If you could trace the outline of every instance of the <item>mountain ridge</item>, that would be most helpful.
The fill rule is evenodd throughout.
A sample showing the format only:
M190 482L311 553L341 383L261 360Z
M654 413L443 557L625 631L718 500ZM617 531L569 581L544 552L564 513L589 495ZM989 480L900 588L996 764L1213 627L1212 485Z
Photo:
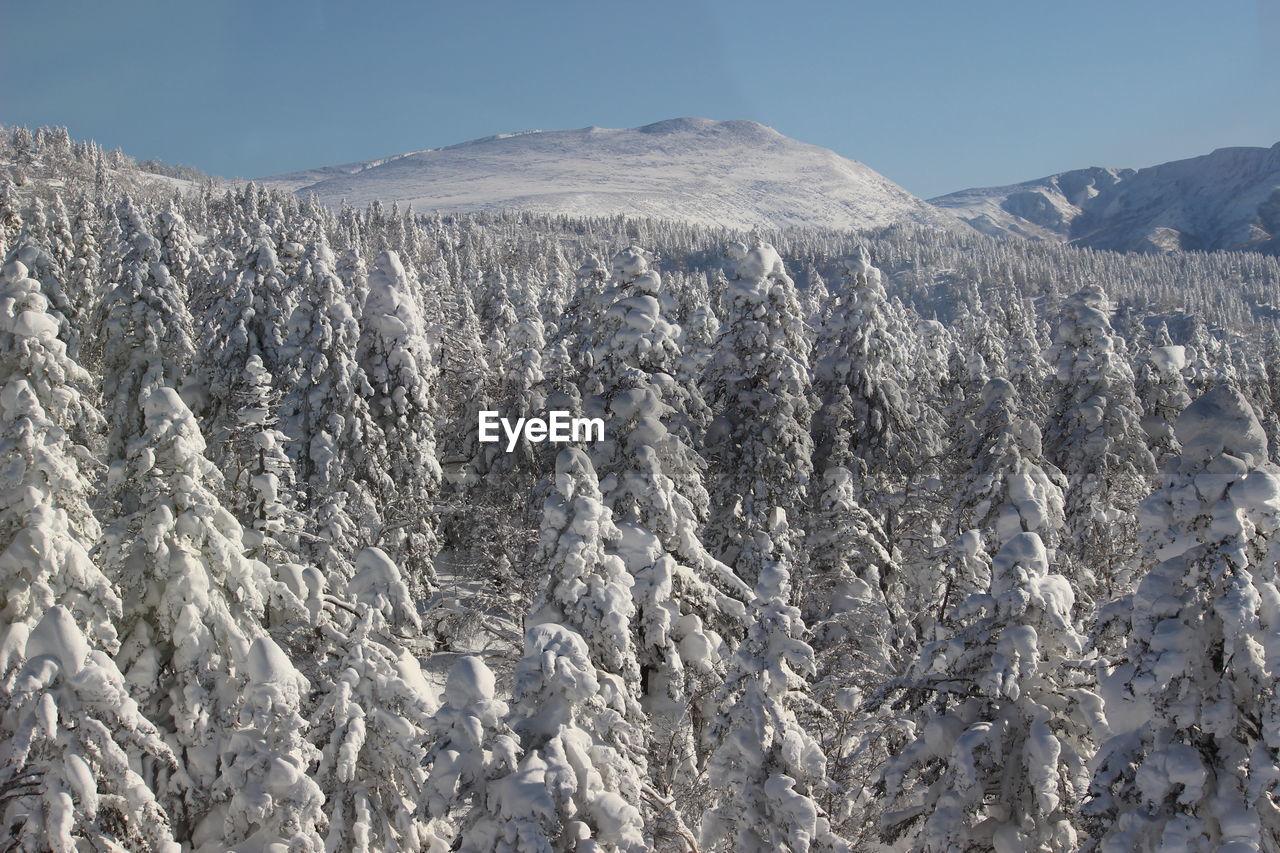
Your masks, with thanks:
M1228 146L1203 155L1135 169L1095 167L1071 170L1015 184L967 189L930 199L931 204L951 212L984 234L1064 242L1088 248L1122 251L1159 252L1182 250L1246 250L1280 255L1280 145L1268 147Z

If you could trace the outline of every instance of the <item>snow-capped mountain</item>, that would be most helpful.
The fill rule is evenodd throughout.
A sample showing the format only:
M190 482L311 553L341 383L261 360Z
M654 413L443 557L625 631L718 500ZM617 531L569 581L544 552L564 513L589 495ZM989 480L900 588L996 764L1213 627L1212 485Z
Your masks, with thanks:
M264 182L306 194L313 193L325 204L362 206L374 200L413 206L418 212L516 209L583 216L635 216L745 229L799 226L841 229L873 228L904 221L943 226L963 226L948 213L936 209L863 164L817 146L799 142L755 122L681 118L629 129L588 128L503 135L376 160L315 169L267 178Z
M1238 249L1280 254L1280 145L1269 148L1239 147L1218 149L1209 154L1141 169L1086 168L1009 186L968 189L930 200L932 204L954 213L984 233L1072 243L1085 247L1126 251L1215 250Z

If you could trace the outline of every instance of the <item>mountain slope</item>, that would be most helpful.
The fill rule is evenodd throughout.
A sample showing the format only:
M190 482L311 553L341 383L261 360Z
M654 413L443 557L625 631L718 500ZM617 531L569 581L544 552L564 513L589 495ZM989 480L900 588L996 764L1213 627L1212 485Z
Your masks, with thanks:
M345 200L358 207L375 200L411 205L420 212L515 209L589 216L628 215L738 228L803 226L842 229L872 228L904 221L950 227L964 227L948 213L939 211L859 162L845 159L826 149L792 140L756 122L681 118L630 129L590 128L504 135L367 162L322 168L267 178L265 182L317 197L325 204L336 205Z
M955 214L984 233L1068 242L1085 247L1126 251L1147 251L1245 249L1280 255L1280 143L1270 148L1224 148L1202 156L1141 169L1084 168L1010 186L969 189L930 200L932 204Z

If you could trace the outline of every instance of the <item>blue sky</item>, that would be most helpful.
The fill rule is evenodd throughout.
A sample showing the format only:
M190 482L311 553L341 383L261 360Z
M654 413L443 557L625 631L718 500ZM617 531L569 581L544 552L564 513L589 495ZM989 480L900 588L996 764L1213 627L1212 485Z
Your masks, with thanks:
M679 116L751 119L865 163L925 197L970 186L1012 182L1087 165L1143 166L1232 145L1271 145L1280 140L1280 0L1086 0L827 2L541 0L320 2L219 0L188 2L0 0L0 124L58 124L135 156L191 165L213 174L247 177L381 156L529 128L628 127Z

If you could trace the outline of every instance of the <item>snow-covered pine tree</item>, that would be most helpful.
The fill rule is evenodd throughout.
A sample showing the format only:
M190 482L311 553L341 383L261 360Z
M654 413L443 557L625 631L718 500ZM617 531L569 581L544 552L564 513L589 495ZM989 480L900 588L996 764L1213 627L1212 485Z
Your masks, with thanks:
M229 266L220 273L223 281L218 295L204 312L199 347L191 371L182 388L184 398L200 418L204 432L212 439L211 455L216 463L225 463L224 437L238 432L241 418L238 398L242 392L249 363L256 358L273 381L284 366L283 334L292 300L269 239L261 235L244 251L228 260Z
M688 384L696 384L701 378L712 356L714 343L718 336L720 322L710 305L703 299L698 302L692 310L687 321L681 325L679 343L682 357L677 367L677 378L682 382ZM699 423L699 434L706 427L707 423Z
M726 286L730 304L715 347L715 355L707 367L706 396L716 416L707 432L705 443L712 474L711 511L705 530L707 543L745 582L754 583L766 559L753 545L758 533L774 527L772 515L781 511L791 523L799 522L812 475L812 441L808 432L813 410L810 394L807 341L795 288L775 248L763 243L750 247L732 242L725 253L734 270ZM772 543L782 556L789 558L795 541L804 531L783 524L784 537Z
M903 626L900 613L892 612L886 593L897 568L882 527L855 499L854 477L846 467L832 466L824 472L821 489L817 495L806 542L810 573L802 595L802 614L812 633L812 645L817 655L816 674L825 691L851 689L866 692L896 666L897 633Z
M321 611L325 579L317 567L301 564L302 544L309 535L305 518L298 506L298 490L292 462L285 452L289 439L275 426L279 393L272 388L272 378L256 354L250 357L241 376L229 389L228 408L235 411L235 422L220 438L227 508L241 525L245 557L265 563L274 579L286 585L306 606L310 619L278 622L270 627L272 635L298 663L305 676L312 679L316 674L315 628Z
M98 301L102 296L100 239L98 230L101 226L94 203L82 193L73 202L72 236L73 256L67 263L65 288L68 298L77 309L80 316L89 317L96 315Z
M666 758L649 766L658 790L668 795L676 784L689 785L698 776L697 735L708 709L690 706L691 696L704 692L723 669L720 652L724 637L741 637L748 589L728 567L710 555L699 539L697 525L706 515L707 497L702 485L703 461L670 425L678 411L691 411L701 400L696 388L681 388L672 375L679 360L676 329L665 320L660 299L662 281L639 248L629 247L613 257L611 284L604 297L611 303L596 324L597 343L593 351L591 376L602 392L585 403L588 416L600 417L610 426L604 440L590 446L604 499L622 535L609 548L623 561L634 580L636 650L640 667L640 695L649 719L649 734Z
M820 315L830 296L830 292L823 277L811 262L806 267L804 275L804 291L802 296L807 316L816 317Z
M16 188L9 174L0 176L0 247L7 254L13 242L21 231L23 226L21 211L21 202Z
M172 200L156 218L156 236L160 244L160 261L170 273L179 299L185 303L189 300L190 287L193 280L204 277L203 258L195 249L193 235L176 202Z
M958 345L957 352L964 355L971 364L982 364L982 371L970 369L970 376L974 378L981 376L983 381L991 376L1002 376L1008 373L1007 361L1004 349L1004 338L990 312L985 308L980 291L974 284L961 299L957 309L958 315L953 324Z
M1155 461L1163 467L1172 458L1177 456L1180 449L1176 437L1174 427L1178 417L1191 401L1187 385L1182 373L1186 366L1186 347L1172 345L1166 326L1162 323L1153 341L1153 346L1143 354L1137 366L1136 391L1143 407L1142 426L1147 436Z
M900 666L904 628L911 618L901 607L901 596L888 593L901 585L900 570L885 533L875 518L856 501L854 475L835 461L846 458L847 448L836 448L824 473L809 515L809 531L804 544L810 570L797 596L814 652L813 696L815 701L800 718L811 725L827 761L827 771L834 784L816 792L816 798L832 813L844 818L857 807L844 791L866 790L863 781L884 758L888 740L877 741L870 749L861 734L876 723L860 712L861 699ZM872 821L864 808L857 812L864 824ZM855 832L866 832L867 827L850 827Z
M664 315L662 279L657 270L653 269L643 249L633 246L616 253L610 263L610 275L604 290L599 296L600 311L592 327L592 378L604 391L616 388L628 380L643 381L634 374L669 374L672 367L679 359L678 330Z
M497 378L492 370L469 288L465 283L454 285L444 301L445 316L440 353L439 457L447 486L442 487L446 497L440 527L442 546L465 557L490 552L495 545L500 550L509 545L498 532L496 524L472 524L480 511L475 501L489 496L479 487L492 461L495 446L480 444L477 418L479 410L496 410L495 398Z
M638 853L648 849L638 801L641 777L632 759L612 741L630 725L608 699L617 689L597 666L582 635L568 625L548 622L531 626L525 633L524 653L516 667L510 726L519 736L523 754L513 772L490 781L484 806L472 810L457 848L464 853L523 853L527 851L598 850L602 853Z
M87 554L99 529L88 504L89 480L68 429L94 424L97 415L82 397L90 376L68 356L39 285L20 263L9 262L0 275L0 471L0 607L0 832L16 849L70 851L80 844L176 851L167 816L135 768L145 759L174 767L175 757L130 696L112 655L118 648L115 620L121 616L121 604L112 585Z
M78 308L68 296L64 284L64 274L48 250L35 243L25 230L16 239L6 259L22 263L32 277L41 282L41 289L49 305L49 312L59 323L59 337L66 342L68 354L73 358L79 358L82 322Z
M236 723L220 750L221 772L211 791L215 800L226 800L221 822L208 819L193 834L192 843L198 850L218 851L226 849L259 850L285 849L293 853L322 853L320 829L323 823L323 793L308 773L319 752L306 738L306 722L299 713L312 685L295 669L285 652L268 637L260 636L253 640L243 664L244 682Z
M620 536L601 494L595 470L588 456L577 448L567 448L557 456L553 487L545 501L537 559L548 575L546 587L526 618L526 626L550 623L567 625L583 637L596 668L606 704L633 723L638 719L639 669L632 632L635 609L631 589L634 584L621 559L609 552ZM620 728L620 744L638 750L639 744L626 744L632 733ZM636 759L643 761L637 750Z
M1123 592L1132 582L1134 528L1132 512L1153 479L1156 468L1140 424L1140 407L1136 397L1132 370L1124 356L1124 344L1114 333L1109 318L1111 306L1101 288L1090 285L1064 301L1047 359L1051 367L1050 417L1045 436L1045 452L1068 479L1065 512L1069 531L1068 549L1080 566L1078 591L1095 598Z
M956 530L980 529L989 536L994 551L1018 533L1037 532L1048 548L1059 544L1065 523L1063 495L1066 485L1063 475L1043 457L1040 429L1023 413L1019 395L1013 383L1002 378L988 380L981 391L979 407L969 429L963 446L957 448L957 458L971 461L956 490Z
M1023 408L1029 417L1039 421L1044 417L1046 406L1044 392L1049 369L1043 355L1047 341L1043 338L1044 323L1038 320L1033 305L1013 291L1007 289L992 306L1002 317L1005 330L1004 348L1007 366L1007 378L1017 388Z
M9 324L10 338L0 350L0 362L6 374L21 375L30 382L49 415L57 425L68 433L72 441L84 445L95 444L104 427L102 416L84 397L92 390L92 378L78 363L58 334L63 328L61 320L44 295L42 283L29 276L29 270L20 262L11 261L0 268L0 292L6 295L5 306L14 319ZM58 392L58 387L67 385L80 393Z
M257 354L249 356L239 381L229 388L231 407L236 411L236 421L221 437L226 446L224 452L227 464L224 470L229 496L227 507L245 528L245 547L248 555L270 564L292 560L297 554L304 521L297 508L296 482L292 462L284 451L289 438L276 427L279 395L273 388L273 379Z
M27 553L34 565L24 570L20 561L9 561L12 585L6 587L5 619L31 627L47 607L62 603L70 609L80 629L95 646L112 652L118 647L115 623L121 605L108 579L83 555L98 536L99 525L88 504L93 485L81 462L86 450L73 444L73 433L86 433L101 425L99 416L83 395L92 382L88 374L67 354L65 345L57 336L59 325L50 313L38 281L29 277L23 264L10 261L0 275L0 381L5 389L7 437L3 450L10 460L7 504L0 509L0 526L6 533L6 541L24 540L11 554ZM45 525L51 528L44 536L39 530ZM56 569L65 560L65 570Z
M366 449L377 445L376 428L366 402L373 393L356 359L359 328L332 264L334 259L322 234L306 252L298 274L301 287L298 303L289 317L282 379L287 390L281 404L279 427L291 440L287 450L293 460L314 536L309 555L338 589L352 576L351 563L363 531L369 532L382 525L365 483L376 482L380 490L390 490L386 470L369 464Z
M946 412L953 403L958 389L952 388L947 380L949 366L957 344L953 335L948 328L936 320L921 320L915 325L919 343L914 345L907 354L908 373L917 389L917 393L933 412Z
M75 253L75 242L71 229L71 223L67 209L60 194L55 194L52 199L48 219L46 249L53 261L59 278L65 285Z
M335 271L344 284L344 288L348 294L354 312L362 312L367 298L369 289L368 278L368 269L361 250L363 241L358 232L348 237L348 243L351 247L343 250L337 260Z
M593 839L606 850L639 850L645 847L639 804L645 772L644 746L640 741L639 671L632 636L632 581L620 559L607 553L606 546L618 537L589 458L579 449L567 448L557 456L553 491L546 498L538 560L548 571L547 586L527 618L523 657L517 667L511 727L520 737L524 756L515 772L493 784L485 814L468 827L461 849L524 850L569 847L576 840Z
M328 827L325 851L432 850L427 822L419 813L426 796L426 746L434 725L432 692L415 657L405 646L404 638L421 634L421 623L397 565L379 548L365 548L355 556L353 577L343 588L339 577L331 576L334 588L326 597L326 615L317 628L323 645L317 694L310 737L322 750L315 777L324 793Z
M543 359L546 343L543 324L539 316L526 308L505 331L506 357L499 375L498 402L504 417L511 419L534 416L542 411L545 401L542 391L544 380ZM539 471L539 455L528 440L522 437L513 451L499 455L491 465L489 478L493 487L504 490L531 471Z
M890 542L878 519L859 503L858 494L867 495L866 462L856 448L868 439L856 429L867 421L866 403L855 400L855 389L865 388L871 376L856 376L857 361L878 360L883 343L872 343L887 332L879 327L880 276L863 250L854 261L844 263L845 289L824 302L817 374L820 378L816 390L826 395L814 423L824 462L820 489L815 490L808 542L809 571L802 588L802 611L813 632L823 680L832 688L831 679L864 687L871 672L888 672L895 644L893 623L905 623L905 612L889 609L903 597L887 595L889 588L902 584ZM867 309L864 328L843 325L850 318L840 317L855 304Z
M1013 383L997 378L984 383L973 419L960 430L956 457L971 460L968 472L957 471L955 541L945 552L950 564L938 582L942 590L933 627L924 633L925 644L907 675L889 684L894 708L907 708L915 717L908 727L905 751L886 759L882 777L892 797L888 803L871 802L887 834L897 837L913 831L917 849L1070 849L1074 835L1072 805L1082 792L1081 773L1092 747L1090 728L1100 718L1088 668L1063 662L1082 657L1083 642L1072 622L1073 597L1068 579L1049 571L1052 552L1044 544L1059 542L1064 527L1062 477L1041 455L1039 430L1024 415ZM999 786L1001 800L986 812L984 807L1003 765L1014 759L1038 770L1023 789L1012 783ZM903 724L888 708L883 690L871 703L882 719L865 743L872 750ZM1058 750L1046 763L1019 739L1029 732L1030 720L1050 726L1034 730L1053 737L1042 742ZM992 674L1004 667L1016 675L1001 682ZM1011 650L1037 659L1010 658Z
M605 307L604 296L610 273L609 267L595 253L586 257L576 273L577 288L574 296L566 307L566 315L573 320L572 324L566 323L562 324L563 333L574 336L571 345L571 355L580 375L585 375L593 365L593 351L597 336L593 328L601 317Z
M1037 533L1015 533L993 557L990 590L972 595L948 614L949 637L925 645L911 669L871 701L877 707L889 698L919 708L913 739L883 767L882 783L889 800L881 823L887 843L910 837L913 851L989 850L1004 853L1032 850L1069 852L1076 849L1075 808L1085 789L1094 730L1102 725L1101 702L1089 688L1089 672L1080 663L1084 642L1072 624L1073 593L1067 579L1050 571L1048 553Z
M1185 370L1190 393L1198 397L1219 384L1229 380L1230 368L1222 342L1202 317L1192 317L1190 323L1190 331L1187 337L1186 353L1188 361Z
M1128 643L1122 660L1102 684L1112 736L1100 749L1085 810L1095 849L1102 851L1262 851L1280 849L1280 815L1274 803L1280 779L1276 670L1280 662L1276 533L1280 528L1280 470L1268 462L1266 438L1248 401L1232 388L1221 386L1204 394L1184 411L1175 425L1182 452L1165 465L1161 487L1140 504L1139 517L1143 556L1148 569L1129 600Z
M173 389L159 384L141 398L144 431L130 441L124 458L110 472L122 509L106 530L101 548L104 564L124 595L123 642L117 659L146 715L158 725L179 758L179 770L150 766L147 775L155 790L166 793L165 802L180 838L199 838L210 843L220 836L223 820L242 811L232 800L235 786L214 785L238 756L226 751L235 731L256 725L242 720L249 680L248 658L253 642L264 635L268 607L276 620L307 620L303 604L285 585L274 580L264 564L243 557L242 528L216 497L221 477L204 455L204 442L192 413ZM264 781L272 796L248 821L267 827L279 810L319 808L298 780L274 775ZM279 761L305 767L306 754L278 754ZM301 839L309 836L304 820L297 830ZM250 832L242 820L237 831Z
M69 853L88 843L101 849L143 849L176 853L182 848L173 840L169 821L148 784L135 769L144 759L176 767L174 755L128 693L122 675L107 652L93 647L68 610L60 604L47 609L34 626L4 625L0 658L0 742L5 746L0 768L0 830L15 849ZM40 533L58 534L57 525L43 524ZM12 560L12 545L0 559Z
M435 436L437 365L408 275L394 251L380 254L367 281L368 293L363 307L357 359L373 394L368 398L369 413L379 428L369 439L379 443L365 451L389 475L378 482L391 485L391 492L373 492L379 501L386 532L383 545L401 564L417 589L425 589L434 575L431 562L438 547L435 532L435 503L440 492L441 470L436 457Z
M715 745L706 768L713 804L701 823L701 843L706 850L731 850L745 853L829 851L849 851L848 844L832 832L829 820L813 797L829 784L825 758L817 741L799 724L796 706L806 701L807 678L815 674L813 651L804 641L805 627L798 609L790 605L790 568L785 554L774 554L766 543L760 547L765 561L760 569L751 610L753 621L730 661L726 678L716 696L721 712L712 725L709 737ZM770 531L780 539L785 539L785 530Z
M50 255L49 222L45 212L43 200L39 195L32 195L24 215L22 232L20 236L25 243L38 249L46 255ZM50 257L51 265L54 260Z
M439 708L432 718L430 737L431 746L427 755L428 774L422 811L434 822L435 834L447 843L463 833L454 827L459 823L469 826L484 820L492 784L515 770L518 760L519 747L517 739L506 723L508 704L497 697L495 675L479 656L462 656L450 669Z
M903 368L910 360L912 331L887 300L880 270L871 265L866 248L860 248L856 256L843 261L843 280L831 297L838 302L827 307L815 350L819 355L814 366L814 391L823 403L816 419L816 464L823 469L830 463L849 468L855 476L856 498L893 533L912 481L940 450L936 443L943 427L937 413L914 393L914 384ZM831 458L839 444L846 443L852 454L851 459Z
M131 442L144 432L142 400L160 386L179 387L192 354L191 318L160 258L160 247L136 206L126 196L117 211L122 230L119 280L115 282L99 307L93 351L101 354L107 435L106 458L112 462L126 458Z

